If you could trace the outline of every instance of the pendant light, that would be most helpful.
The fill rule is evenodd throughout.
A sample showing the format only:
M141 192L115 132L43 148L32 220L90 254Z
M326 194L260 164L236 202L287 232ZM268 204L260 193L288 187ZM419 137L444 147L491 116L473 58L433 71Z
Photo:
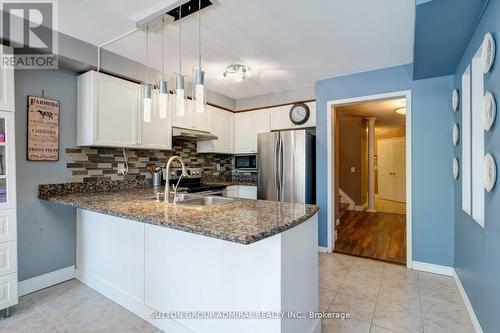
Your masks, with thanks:
M158 87L159 91L158 100L158 109L159 107L158 114L160 119L166 119L168 112L167 108L168 106L168 89L167 82L165 79L164 56L165 55L164 42L165 19L163 16L162 21L162 37L161 35L162 41L161 43L162 47L162 53L161 62L162 60L161 68L162 78L159 82Z
M194 71L193 94L194 106L197 113L203 113L206 107L205 88L205 73L202 69L201 42L201 0L199 0L198 17L198 48L199 52L198 63L198 69Z
M175 89L174 93L175 97L174 99L175 103L175 108L177 116L184 116L186 109L186 99L184 87L184 77L182 74L182 21L181 23L182 15L182 4L179 8L179 71L176 75L175 82Z
M143 121L146 123L150 123L151 121L152 97L152 88L148 81L149 77L149 28L147 28L146 33L146 76L145 81L143 85Z

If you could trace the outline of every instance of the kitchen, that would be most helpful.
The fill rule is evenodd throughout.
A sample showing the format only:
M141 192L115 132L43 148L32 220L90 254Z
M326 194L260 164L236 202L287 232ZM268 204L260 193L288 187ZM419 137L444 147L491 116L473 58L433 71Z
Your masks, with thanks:
M417 79L421 69L414 52L418 29L413 24L417 13L438 7L438 1L417 2L385 0L379 3L314 1L304 9L284 1L172 0L123 1L120 6L106 1L79 2L43 0L47 7L4 0L1 8L11 27L2 32L0 88L0 311L0 331L19 332L316 332L416 332L477 331L478 320L453 262L453 181L448 170L453 152L447 136L436 127L448 126L453 114L447 111L454 72ZM406 177L412 180L407 211L410 221L408 265L404 266L336 253L335 179L332 143L337 131L330 118L336 104L344 105L353 99L403 93L407 96L409 138L419 138L406 143L417 172ZM38 68L27 62L28 50L45 62ZM18 28L24 27L41 42L25 37ZM423 195L422 188L439 183L439 188Z

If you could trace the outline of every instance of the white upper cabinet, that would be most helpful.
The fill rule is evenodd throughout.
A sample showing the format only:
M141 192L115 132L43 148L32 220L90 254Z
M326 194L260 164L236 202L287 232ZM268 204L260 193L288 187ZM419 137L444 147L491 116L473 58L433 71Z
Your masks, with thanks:
M191 104L191 113L192 111L191 118L191 128L194 129L202 131L211 132L211 124L210 126L213 110L214 108L211 107L207 105L206 110L202 113L200 113L196 112L194 102L190 100Z
M77 145L82 146L137 147L138 120L140 96L140 90L138 84L94 71L90 71L78 77L78 95L77 112L78 116L77 137Z
M168 110L166 118L161 118L158 111L151 111L151 122L147 123L143 121L144 117L143 110L141 106L139 109L139 117L138 121L139 127L138 140L137 147L142 148L168 150L172 149L172 118ZM158 98L157 94L152 94L152 110L158 110Z
M196 130L210 132L211 130L211 125L210 127L212 109L208 106L206 107L205 112L201 113L196 112L194 107L194 103L191 99L187 99L186 107L184 115L178 115L174 109L172 117L173 126L183 128L194 129Z
M309 102L305 104L309 107L310 112L310 116L306 123L300 125L296 125L291 122L289 115L291 109L293 105L289 105L271 108L270 107L271 123L271 130L277 130L314 127L316 126L316 102Z
M199 153L207 153L211 152L216 153L232 154L234 150L233 138L234 124L234 116L232 112L227 111L211 106L207 106L207 110L211 112L210 132L219 138L216 140L198 142L197 148Z
M2 63L0 63L0 111L9 111L14 112L15 110L14 105L15 107L14 97L15 99L14 90L14 68L8 68ZM0 56L2 59L4 54L12 54L12 49L7 47L2 46L0 49Z
M175 105L176 107L175 100L175 95L172 95L172 126L183 128L191 128L191 100L185 101L185 109L184 114L180 115L176 112Z
M234 118L234 153L238 154L243 153L257 153L257 134L271 131L270 130L270 114L269 109L263 109L263 110L235 113Z

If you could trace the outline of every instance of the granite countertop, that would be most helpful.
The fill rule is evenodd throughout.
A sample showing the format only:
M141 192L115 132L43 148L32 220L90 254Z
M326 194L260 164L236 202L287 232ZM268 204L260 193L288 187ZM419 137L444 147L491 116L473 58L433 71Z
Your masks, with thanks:
M230 186L236 185L253 186L257 186L257 183L253 181L239 180L229 180L213 181L209 180L207 181L203 181L203 184L218 184Z
M155 191L151 188L132 188L125 191L111 191L75 193L40 191L40 198L48 201L101 213L174 229L243 244L250 244L290 229L308 220L319 210L319 206L294 203L280 203L272 201L236 199L232 202L200 209L155 201Z

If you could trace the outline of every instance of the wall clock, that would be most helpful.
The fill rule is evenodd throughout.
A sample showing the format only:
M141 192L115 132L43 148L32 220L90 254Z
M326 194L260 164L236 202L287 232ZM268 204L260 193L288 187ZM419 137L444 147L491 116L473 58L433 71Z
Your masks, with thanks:
M482 52L483 70L484 74L488 73L490 70L494 62L495 58L495 42L493 36L489 32L484 35L484 37L482 45Z
M289 117L291 122L296 125L301 125L305 123L309 120L310 114L310 110L308 106L304 103L295 103L290 110Z
M460 137L459 125L455 123L453 126L452 135L453 145L456 146L458 145Z
M490 193L493 189L495 185L496 179L496 163L494 157L490 154L488 153L485 157L484 164L485 168L484 172L485 172L484 176L485 190Z
M485 93L483 104L484 102L483 109L483 119L484 129L485 131L489 131L493 125L495 120L496 114L496 102L492 93L488 91L488 92Z
M459 177L459 162L457 158L454 158L453 161L453 177L456 181Z
M455 113L458 109L459 105L459 93L457 89L454 89L452 93L452 108Z

